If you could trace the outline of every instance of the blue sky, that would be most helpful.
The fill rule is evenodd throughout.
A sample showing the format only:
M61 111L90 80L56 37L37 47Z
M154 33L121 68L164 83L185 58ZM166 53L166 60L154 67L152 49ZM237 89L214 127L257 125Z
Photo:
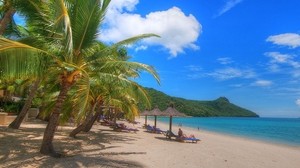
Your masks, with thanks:
M109 43L114 43L133 36L145 33L155 33L162 38L150 38L128 47L129 53L132 57L132 61L136 61L151 65L157 70L161 79L160 86L149 74L143 73L137 81L144 86L154 88L169 95L194 100L213 100L225 95L232 103L253 111L263 117L300 117L300 17L300 0L186 0L112 0L99 36L99 40ZM24 24L21 16L16 16L17 22Z
M112 0L110 8L107 12L105 24L101 30L100 39L107 42L116 42L132 36L144 33L155 33L162 37L147 39L129 47L129 52L133 60L154 66L161 78L161 85L158 85L150 75L143 73L138 81L143 86L154 88L172 96L195 100L214 100L221 96L227 97L232 103L251 110L263 117L300 117L300 17L300 0L262 0L154 0Z

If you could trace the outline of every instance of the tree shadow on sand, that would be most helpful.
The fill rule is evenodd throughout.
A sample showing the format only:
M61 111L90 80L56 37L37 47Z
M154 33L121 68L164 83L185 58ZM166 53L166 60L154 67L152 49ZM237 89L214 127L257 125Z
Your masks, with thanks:
M143 152L128 152L124 151L120 152L107 152L106 149L115 148L120 148L109 144L116 142L126 143L130 144L137 140L137 138L129 136L123 133L117 133L110 131L97 130L95 129L87 133L78 134L77 138L72 138L68 136L73 127L59 127L56 133L53 143L55 148L58 152L62 153L64 157L58 159L43 155L39 153L41 143L45 127L45 123L41 123L42 127L39 126L35 127L31 127L30 124L26 124L26 127L22 127L18 130L8 128L4 126L0 126L0 167L75 167L110 167L114 168L131 167L135 167L140 168L144 166L140 163L119 158L120 155L147 154Z

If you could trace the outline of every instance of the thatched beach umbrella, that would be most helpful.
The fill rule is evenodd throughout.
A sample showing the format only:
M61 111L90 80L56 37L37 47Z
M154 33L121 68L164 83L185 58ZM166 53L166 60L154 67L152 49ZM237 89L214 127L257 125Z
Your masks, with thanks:
M166 115L170 116L169 129L169 131L172 131L172 117L175 116L180 116L182 117L187 116L183 113L182 113L175 109L173 104L169 106L163 113L168 114Z
M144 116L145 116L145 127L147 124L147 116L150 115L150 111L147 109L144 111L139 115Z
M158 116L163 116L164 115L161 110L157 107L156 107L152 110L148 112L155 117L154 120L154 126L156 129L157 117Z
M157 107L156 107L150 111L146 110L140 114L142 115L140 116L145 116L145 125L147 125L147 116L154 116L154 125L156 129L157 117L158 116L165 116L163 112Z

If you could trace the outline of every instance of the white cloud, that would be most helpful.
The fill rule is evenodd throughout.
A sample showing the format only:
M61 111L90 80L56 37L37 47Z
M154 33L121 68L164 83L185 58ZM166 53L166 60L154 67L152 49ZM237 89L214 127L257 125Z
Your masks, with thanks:
M135 51L146 50L148 47L144 45L142 45L137 47L136 46Z
M253 86L257 86L264 87L271 86L273 84L272 81L266 80L258 80L253 83L252 84Z
M108 9L109 11L107 12L117 11L121 12L125 10L129 11L133 11L135 8L135 7L139 2L139 0L112 0L109 5L109 9Z
M251 70L243 70L235 68L224 68L226 69L221 69L214 71L216 72L210 73L208 75L216 78L220 80L227 80L235 78L252 78L256 76L255 72L254 72Z
M290 60L291 60L292 57L290 55L286 54L282 54L278 52L268 52L264 54L272 59L271 62L276 63L286 63Z
M271 60L270 63L272 64L270 65L272 70L273 69L276 68L277 71L279 69L278 64L285 64L293 67L294 68L300 68L300 63L296 61L294 61L294 56L289 54L282 54L278 52L268 52L264 54L272 59Z
M222 15L227 12L233 8L238 4L242 2L244 0L228 0L226 3L219 12L216 16L217 17L218 17Z
M300 99L298 99L294 102L299 106L300 106Z
M133 13L134 10L139 1L137 0L126 0L126 4L124 1L120 2L116 0L114 0L112 4L107 12L105 20L105 24L101 31L100 39L107 42L117 42L125 39L131 37L141 34L149 33L153 33L158 35L162 38L150 38L146 39L141 42L144 46L154 45L158 45L162 46L168 50L172 57L176 57L180 53L184 53L184 49L196 49L200 48L195 44L199 36L202 31L202 26L192 14L186 15L177 7L173 7L165 11L158 11L152 12L144 16L137 14Z
M217 61L221 64L225 65L233 63L232 59L228 57L221 57L223 58L218 58Z
M286 34L281 34L277 35L269 36L266 41L271 42L277 45L289 46L289 47L293 48L300 47L300 35L295 33L284 33Z

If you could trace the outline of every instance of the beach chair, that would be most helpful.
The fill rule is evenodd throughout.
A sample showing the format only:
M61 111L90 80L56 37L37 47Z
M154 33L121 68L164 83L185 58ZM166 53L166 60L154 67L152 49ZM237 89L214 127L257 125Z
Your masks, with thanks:
M117 123L114 128L114 130L119 131L125 131L132 132L130 131L136 132L140 130L133 128L131 128L127 127L125 124L121 123L122 124Z
M108 126L113 126L116 124L114 122L104 119L103 118L103 122L100 122L101 125Z
M165 134L166 138L171 139L173 137L178 138L178 135L175 134L171 131L169 130L165 132Z
M176 140L180 142L191 141L193 143L197 143L197 142L201 140L197 138L196 139L193 135L190 137L179 137L179 136L175 134L171 131L168 130L165 135L166 135L166 138L172 139L170 138L175 137L175 141Z
M177 140L182 141L191 141L193 143L198 143L196 142L200 141L200 139L193 137L182 137Z
M155 128L153 125L153 127L149 125L146 126L146 131L152 133L156 133L160 134L165 132L167 132L162 130L159 128Z
M165 134L167 132L160 129L161 128L156 128L155 131L155 133L161 134Z
M148 132L152 132L154 130L152 126L148 125L145 125L146 131Z

